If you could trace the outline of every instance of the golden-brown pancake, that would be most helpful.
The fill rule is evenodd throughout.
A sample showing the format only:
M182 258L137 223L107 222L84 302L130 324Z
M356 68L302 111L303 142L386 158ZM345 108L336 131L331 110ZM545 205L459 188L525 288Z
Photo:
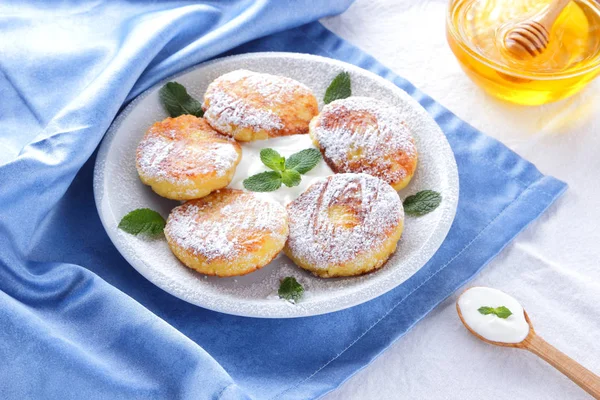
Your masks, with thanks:
M325 106L319 115L310 122L310 134L315 146L319 147L325 160L333 171L338 172L366 173L384 180L397 190L404 188L410 181L416 169L418 156L414 138L402 119L400 110L381 101L366 97L350 97L345 99L337 100Z
M203 108L205 112L204 117L217 131L230 136L240 141L250 141L288 135L307 133L310 120L318 113L318 104L311 90L304 85L290 78L244 70L237 70L220 76L208 86L204 97Z
M171 250L186 266L204 274L224 277L242 275L252 272L264 266L274 259L282 249L288 236L288 222L286 210L282 205L262 198L253 193L232 189L224 189L212 193L201 199L189 201L173 209L168 218L164 233Z
M371 175L350 173L333 175L313 184L301 195L287 206L289 222L289 236L284 251L297 265L322 277L333 277L359 275L372 271L382 266L394 251L403 231L404 214L402 204L396 191L384 181Z
M227 186L232 179L241 157L241 147L237 142L216 132L205 120L191 115L183 115L176 118L168 118L163 121L155 123L147 132L137 147L136 164L140 178L144 184L151 186L156 193L164 197L177 200L196 199L207 195L213 191Z

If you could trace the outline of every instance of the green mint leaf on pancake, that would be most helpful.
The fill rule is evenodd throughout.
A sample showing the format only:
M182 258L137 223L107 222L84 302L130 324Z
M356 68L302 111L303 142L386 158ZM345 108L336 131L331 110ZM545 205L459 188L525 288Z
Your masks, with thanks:
M314 168L318 164L321 159L321 154L319 150L315 148L308 148L294 154L289 157L285 162L285 169L292 169L296 171L301 174L304 174Z
M405 214L413 216L421 216L431 212L437 208L440 204L442 199L440 193L430 190L424 190L406 198L403 203Z
M507 307L503 306L497 307L496 308L484 306L478 309L479 312L484 315L493 314L500 318L505 319L509 317L512 313Z
M243 181L243 185L247 190L255 192L269 192L277 190L281 185L282 181L281 174L275 171L267 171L251 176Z
M132 211L123 217L118 226L118 228L128 233L135 235L146 235L152 237L156 237L162 233L166 224L165 219L157 212L147 208L142 208Z
M159 90L159 97L164 108L171 117L177 117L181 115L189 114L198 117L202 117L204 114L199 101L190 96L184 86L176 82L168 82Z
M260 158L264 165L271 169L275 171L285 171L285 158L280 155L276 150L269 148L265 148L260 151Z
M291 187L298 186L300 183L302 178L300 173L293 169L289 169L282 172L281 177L282 181L287 187Z
M295 303L303 297L304 290L303 286L293 277L286 277L281 281L280 286L278 292L279 297L281 298Z
M328 104L335 100L347 98L351 96L351 83L350 76L348 72L342 72L335 77L327 89L324 98L324 103Z

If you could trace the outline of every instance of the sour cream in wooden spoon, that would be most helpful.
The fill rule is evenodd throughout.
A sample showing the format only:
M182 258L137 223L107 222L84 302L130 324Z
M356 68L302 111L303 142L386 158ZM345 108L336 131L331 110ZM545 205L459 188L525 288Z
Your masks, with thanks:
M499 290L485 287L473 287L464 292L458 300L458 304L464 323L476 333L488 340L496 342L507 343L518 343L524 340L527 336L529 332L529 326L525 319L523 308L517 300L511 296ZM506 318L501 318L492 313L485 315L478 310L482 307L490 307L495 308L504 306L508 308L512 314Z

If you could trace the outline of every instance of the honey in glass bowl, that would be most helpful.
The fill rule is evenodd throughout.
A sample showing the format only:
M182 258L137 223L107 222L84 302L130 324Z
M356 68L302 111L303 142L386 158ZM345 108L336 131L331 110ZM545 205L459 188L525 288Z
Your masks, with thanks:
M545 10L552 0L451 0L449 7L446 26L447 38L451 48L467 75L491 95L515 103L527 105L539 105L559 100L575 94L590 82L600 71L600 0L572 0L565 8L552 27L547 48L541 55L523 60L512 57L505 48L504 39L507 31L516 24Z

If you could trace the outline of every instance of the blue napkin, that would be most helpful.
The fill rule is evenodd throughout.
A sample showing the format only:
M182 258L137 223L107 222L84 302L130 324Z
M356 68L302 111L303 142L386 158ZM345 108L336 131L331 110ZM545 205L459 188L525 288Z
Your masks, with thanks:
M566 188L559 180L542 175L536 168L498 142L477 131L364 53L348 44L311 20L344 10L349 1L302 1L149 2L61 3L61 7L4 2L0 9L0 94L0 250L0 398L5 399L160 399L305 399L318 397L334 388L377 356L458 287L470 279L528 224L539 216ZM416 98L441 125L457 158L461 191L457 215L446 241L428 264L402 285L378 298L354 308L322 316L289 320L264 320L225 315L187 304L152 285L127 264L110 242L97 216L92 193L93 152L121 105L169 74L229 50L231 54L255 51L295 51L321 55L347 61L387 78Z

